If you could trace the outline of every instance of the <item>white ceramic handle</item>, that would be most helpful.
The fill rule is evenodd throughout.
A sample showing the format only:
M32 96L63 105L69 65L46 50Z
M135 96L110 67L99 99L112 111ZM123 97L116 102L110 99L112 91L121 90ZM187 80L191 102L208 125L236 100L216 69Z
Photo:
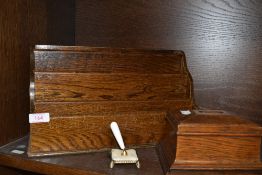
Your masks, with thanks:
M116 139L121 149L124 150L125 148L124 142L119 128L117 123L116 122L112 122L110 125L112 131L114 136Z

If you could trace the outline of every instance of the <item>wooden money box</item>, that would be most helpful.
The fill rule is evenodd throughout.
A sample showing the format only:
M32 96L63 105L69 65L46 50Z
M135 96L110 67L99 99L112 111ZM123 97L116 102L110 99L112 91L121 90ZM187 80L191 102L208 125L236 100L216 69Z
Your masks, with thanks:
M262 166L261 159L261 143L262 127L250 121L243 119L238 116L223 111L211 110L192 110L189 115L184 115L179 112L170 112L168 115L169 124L172 125L173 131L168 134L165 139L162 140L158 147L160 159L165 173L170 174L174 173L179 170L252 170L250 169L261 170Z

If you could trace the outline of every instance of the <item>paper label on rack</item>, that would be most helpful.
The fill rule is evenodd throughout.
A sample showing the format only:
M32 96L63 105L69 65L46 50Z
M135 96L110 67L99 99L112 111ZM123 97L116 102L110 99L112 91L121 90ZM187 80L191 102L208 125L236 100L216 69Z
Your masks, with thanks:
M181 114L184 115L190 115L191 113L191 111L189 110L180 110Z
M50 117L49 113L35 113L33 114L29 114L29 123L45 123L50 121Z
M12 150L11 153L18 154L24 154L25 151L19 150Z

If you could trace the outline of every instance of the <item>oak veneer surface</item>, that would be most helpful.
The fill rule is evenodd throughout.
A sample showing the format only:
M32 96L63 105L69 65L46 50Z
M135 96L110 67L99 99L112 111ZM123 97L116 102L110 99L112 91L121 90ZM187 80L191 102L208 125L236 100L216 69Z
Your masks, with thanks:
M77 45L143 48L162 48L174 50L181 50L185 51L187 58L188 66L193 77L196 102L200 107L212 109L221 109L234 112L240 115L246 116L262 123L261 112L262 114L262 61L261 57L262 53L262 1L258 0L163 0L142 1L138 0L128 1L122 0L111 2L112 1L76 0L75 36Z
M228 135L251 136L258 136L262 134L262 127L258 124L248 120L240 118L240 117L233 114L228 113L224 111L208 110L195 110L194 113L195 113L197 117L189 117L181 122L178 129L177 134L180 135L195 134L195 135L199 134L199 135L203 134L218 135Z
M192 102L182 101L183 102L166 101L162 102L162 104L160 107L158 102L152 101L146 103L146 105L144 101L129 102L111 101L103 101L99 102L89 102L81 103L83 102L75 103L52 103L54 104L48 103L35 103L34 109L39 112L51 111L53 115L59 116L59 115L63 116L64 115L84 115L88 110L88 114L97 114L98 112L101 114L107 114L109 110L110 111L117 111L120 113L124 113L131 110L135 111L139 111L143 110L145 111L156 110L164 110L167 108L174 108L182 109L188 106L192 106ZM62 107L63 111L60 110Z
M53 154L86 152L92 150L97 150L95 151L103 150L114 147L117 147L116 142L110 130L109 126L112 121L117 121L121 130L125 143L128 147L133 146L153 145L165 136L172 129L167 124L165 118L165 113L154 113L148 114L148 112L137 113L117 114L107 115L63 116L53 117L48 124L44 123L35 124L31 124L29 155L34 156Z
M35 74L35 102L74 102L97 101L144 101L153 100L157 101L174 100L183 100L190 97L190 92L187 88L190 84L186 75L148 75L126 74L83 74L51 73L36 73ZM163 88L164 83L165 84L169 85Z

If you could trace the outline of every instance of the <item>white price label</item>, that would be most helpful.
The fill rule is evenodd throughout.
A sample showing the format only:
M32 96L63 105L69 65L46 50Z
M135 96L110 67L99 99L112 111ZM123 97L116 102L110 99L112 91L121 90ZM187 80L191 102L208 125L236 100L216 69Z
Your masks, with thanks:
M181 114L184 115L190 115L191 113L191 111L189 110L180 110Z
M24 152L25 151L17 150L12 150L11 153L18 154L23 154Z
M36 113L32 114L29 114L29 123L43 123L48 122L50 121L50 117L49 113Z

